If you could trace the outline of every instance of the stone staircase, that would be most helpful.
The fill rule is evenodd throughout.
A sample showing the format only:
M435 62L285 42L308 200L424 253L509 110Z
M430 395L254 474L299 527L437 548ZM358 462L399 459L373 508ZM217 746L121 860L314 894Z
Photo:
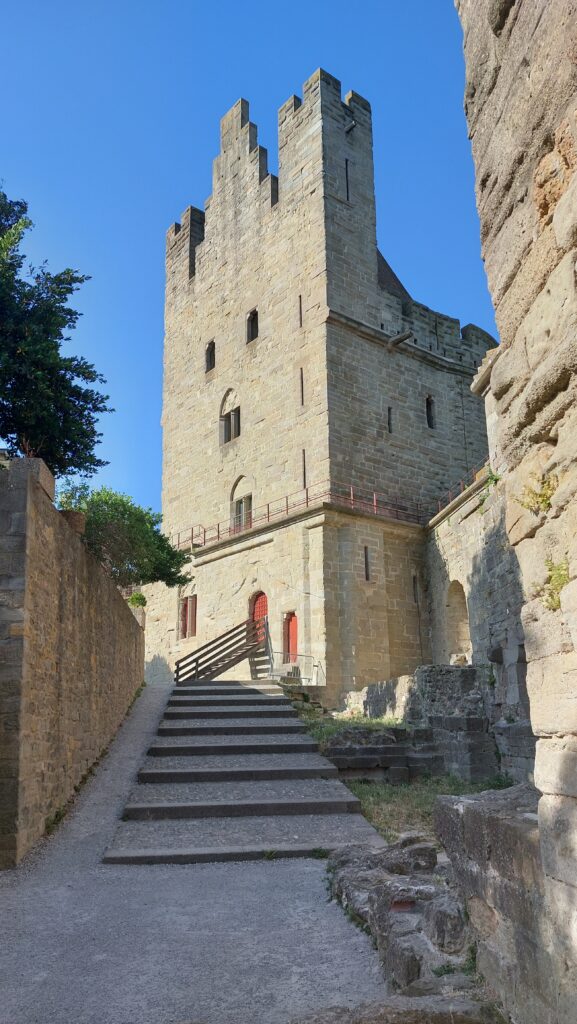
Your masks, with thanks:
M387 845L361 814L359 802L338 778L338 769L321 755L281 688L271 683L204 682L178 686L172 691L156 736L124 810L123 819L103 859L105 863L148 864L191 863L318 856L345 844L363 842L378 848Z

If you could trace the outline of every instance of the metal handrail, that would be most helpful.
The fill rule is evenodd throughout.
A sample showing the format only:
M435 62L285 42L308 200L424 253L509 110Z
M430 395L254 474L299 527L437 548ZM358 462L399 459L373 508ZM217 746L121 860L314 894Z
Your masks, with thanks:
M306 685L317 686L326 686L326 675L321 661L313 656L304 654L289 654L277 651L272 653L271 666L271 676L277 678L289 678L294 677L306 681Z
M477 464L470 470L444 494L438 499L437 504L438 505L437 512L439 512L453 501L457 497L467 489L476 479L483 469L489 465L487 456L482 461Z
M212 665L220 671L243 659L261 647L265 647L268 631L267 616L257 619L248 619L176 661L175 666L175 681L177 685L188 679L199 679L201 674L206 674Z
M417 502L393 499L383 493L333 481L325 481L299 490L252 509L245 523L239 524L237 518L233 516L232 521L221 522L208 527L197 525L170 535L171 542L180 549L192 549L235 537L254 528L286 517L290 514L327 503L342 508L359 511L382 518L391 518L421 524L427 520L424 506Z

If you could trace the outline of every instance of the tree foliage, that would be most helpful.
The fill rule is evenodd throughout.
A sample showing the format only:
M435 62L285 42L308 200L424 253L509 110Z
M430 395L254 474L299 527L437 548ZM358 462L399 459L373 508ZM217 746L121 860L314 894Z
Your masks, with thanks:
M189 578L183 571L189 556L174 547L165 535L160 532L161 515L136 505L131 498L105 487L91 491L86 483L68 485L59 494L58 502L61 508L81 511L86 515L85 543L120 587L161 581L170 587L185 584Z
M31 225L25 202L11 200L0 190L0 436L7 444L11 455L41 456L54 474L79 473L87 477L106 464L93 453L101 435L97 430L97 417L108 410L107 397L91 386L105 381L93 365L81 357L62 355L61 344L69 339L66 333L75 326L80 314L68 305L70 297L88 278L69 268L52 275L43 264L39 269L31 269L29 278L23 275L25 257L20 251L21 238Z

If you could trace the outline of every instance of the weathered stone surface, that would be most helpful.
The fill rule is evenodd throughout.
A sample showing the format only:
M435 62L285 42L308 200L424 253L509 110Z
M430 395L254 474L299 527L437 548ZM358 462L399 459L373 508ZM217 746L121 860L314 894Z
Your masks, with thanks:
M467 930L462 908L458 901L452 895L444 894L427 904L424 914L424 930L428 937L438 948L447 953L460 953L464 947L467 935Z
M486 267L504 350L480 386L492 391L486 402L491 421L491 446L507 478L506 527L516 555L524 604L522 619L527 661L527 687L533 731L540 737L535 779L545 793L539 805L539 831L530 843L540 842L543 859L532 857L536 896L516 885L510 869L521 859L520 878L527 884L527 863L519 848L523 829L513 808L511 863L504 857L490 883L475 850L476 879L471 865L459 860L459 869L470 888L498 914L499 926L480 952L482 967L504 998L514 1018L529 1024L559 1024L577 1020L574 1003L574 968L577 963L577 937L563 908L573 904L576 862L572 738L577 732L575 691L577 685L575 600L577 513L577 485L575 435L577 392L576 190L577 186L577 6L573 0L550 0L545 4L526 0L500 5L489 0L456 0L464 31L467 72L466 107L476 168L477 194ZM542 491L533 516L518 511L536 468L555 485L547 499ZM551 565L568 567L569 584L550 599Z

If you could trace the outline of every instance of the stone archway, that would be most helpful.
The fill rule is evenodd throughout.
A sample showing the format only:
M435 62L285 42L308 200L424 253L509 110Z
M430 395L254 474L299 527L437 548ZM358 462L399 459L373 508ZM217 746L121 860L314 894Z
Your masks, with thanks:
M449 664L469 664L471 660L472 649L467 604L464 588L459 581L454 580L449 583L446 605L446 633L445 656Z

